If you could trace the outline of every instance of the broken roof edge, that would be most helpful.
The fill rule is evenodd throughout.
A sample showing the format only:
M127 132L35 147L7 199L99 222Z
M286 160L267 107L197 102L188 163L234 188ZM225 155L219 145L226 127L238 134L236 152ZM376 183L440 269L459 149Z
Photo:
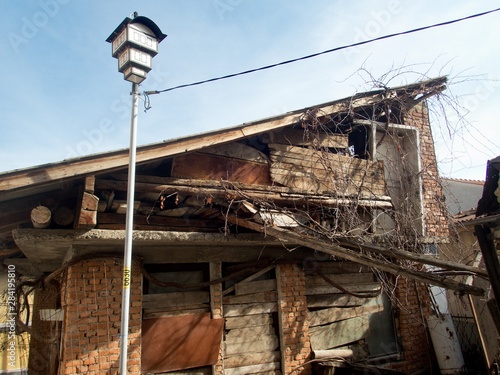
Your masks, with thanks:
M213 146L241 139L268 131L288 126L298 122L302 114L309 110L319 110L330 115L375 104L383 100L394 99L404 95L408 98L422 95L426 98L430 96L428 91L436 90L436 94L442 90L448 78L444 76L407 85L364 92L340 99L291 111L280 115L244 123L239 125L167 140L162 142L139 146L137 150L137 160L138 164L186 152L194 151ZM17 191L26 187L33 187L33 185L51 184L57 181L63 181L94 173L103 173L126 167L129 161L128 156L128 148L109 151L21 169L0 173L0 193ZM5 196L0 196L0 202L11 199ZM392 93L393 97L388 97L387 93Z

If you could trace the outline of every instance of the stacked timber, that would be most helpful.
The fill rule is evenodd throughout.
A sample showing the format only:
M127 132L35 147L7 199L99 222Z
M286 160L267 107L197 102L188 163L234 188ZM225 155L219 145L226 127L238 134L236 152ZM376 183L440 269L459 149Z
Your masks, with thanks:
M301 191L305 191L317 193L333 193L338 195L349 196L353 195L370 196L385 195L384 167L382 162L375 162L330 152L324 149L306 148L288 145L276 144L270 144L271 167L270 171L273 182Z
M226 375L263 374L281 374L279 343L276 327L278 323L273 321L273 313L277 312L277 302L276 279L250 281L246 279L230 288L234 295L227 295L223 298L225 325L224 348L224 366Z
M306 280L306 292L308 304L311 347L315 351L329 350L345 346L366 338L369 333L369 315L382 311L383 307L377 298L381 291L380 282L376 282L373 273L368 269L349 262L317 263L322 275L310 275ZM332 282L325 281L325 277Z

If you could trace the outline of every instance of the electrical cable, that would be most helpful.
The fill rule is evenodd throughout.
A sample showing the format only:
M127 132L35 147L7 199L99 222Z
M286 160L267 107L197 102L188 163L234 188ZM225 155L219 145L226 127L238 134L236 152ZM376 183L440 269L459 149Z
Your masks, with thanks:
M147 97L152 94L157 94L172 91L177 89L195 86L220 80L231 78L256 72L308 59L330 53L345 49L359 46L377 41L386 39L398 36L405 35L433 28L444 26L471 19L500 11L500 7L492 10L487 11L448 21L421 27L401 32L390 34L367 40L347 45L337 47L323 51L269 65L240 72L217 77L191 83L176 86L161 90L145 91L144 94Z

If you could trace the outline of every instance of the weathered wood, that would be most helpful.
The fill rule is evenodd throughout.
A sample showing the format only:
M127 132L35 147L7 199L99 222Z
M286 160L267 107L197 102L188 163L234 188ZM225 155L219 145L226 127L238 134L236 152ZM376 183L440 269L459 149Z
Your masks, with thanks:
M95 175L85 176L84 187L84 191L91 194L94 194L95 184Z
M373 283L376 277L371 273L357 273L335 274L325 274L325 276L329 278L336 283L340 285L347 285ZM317 275L314 275L306 277L306 287L325 286L330 286L324 279Z
M168 311L163 310L159 311L154 310L146 309L143 314L143 319L153 319L165 317L170 317L182 315L209 313L210 309L208 306L203 308L185 308L173 311L172 310Z
M261 314L257 315L243 316L225 318L225 327L227 330L240 328L244 328L254 326L268 325L272 324L272 318L270 314Z
M275 268L275 266L271 265L249 276L241 281L239 282L242 283L249 282L257 278ZM226 295L235 290L235 285L232 285L232 286L223 291L223 295Z
M277 311L277 304L274 302L267 302L269 303L251 304L233 305L229 305L225 306L224 311L224 317L231 317L240 316L255 315L269 313Z
M366 303L372 298L363 298L345 294L331 294L329 295L313 295L307 296L307 304L309 308L318 308L341 307L347 307L360 306Z
M329 350L314 350L313 353L314 359L326 359L342 357L343 358L350 358L354 356L353 350L349 349L331 349Z
M276 279L271 279L269 280L263 280L248 282L240 282L235 285L235 291L236 295L240 295L249 294L268 291L272 291L276 290Z
M256 353L246 353L244 356L240 355L229 356L225 357L224 362L224 366L226 369L245 366L265 363L276 362L280 360L281 354L278 350L274 352Z
M75 212L75 219L73 227L75 229L84 229L82 230L93 229L97 224L97 211L99 199L98 197L88 192L84 191L84 187L79 187L80 195L77 202L77 206Z
M277 302L277 291L266 291L268 292L263 292L241 295L229 295L223 297L223 304L227 305L236 304L252 303Z
M313 350L321 350L330 349L356 341L367 337L369 333L369 320L367 316L362 316L351 319L341 321L327 325L310 328L310 339Z
M157 309L165 307L179 306L183 306L196 304L209 303L210 301L209 292L199 291L191 291L189 292L176 292L172 293L152 294L147 294L143 295L142 304L142 308L147 309L152 308Z
M269 338L278 340L278 338L274 332L270 333L272 334L259 334L261 335L254 334L250 334L243 336L226 336L225 341L226 345L229 346L238 345L242 343L249 342L258 341L263 338Z
M225 354L229 356L229 355L240 354L246 354L250 352L266 352L275 351L279 346L279 341L277 336L267 336L263 337L256 337L252 340L239 343L235 345L229 345L225 344Z
M67 207L63 206L57 208L54 212L53 216L53 220L55 224L61 227L67 227L73 224L74 222L75 216L73 210Z
M347 285L343 285L344 289L352 293L368 293L372 294L374 293L381 292L382 286L380 282L374 282L370 283L359 284ZM306 287L306 295L332 294L339 293L341 294L345 292L331 285L325 283L325 285L311 286Z
M199 151L199 153L222 156L225 157L238 159L260 163L266 164L268 160L265 154L250 146L246 145L242 143L233 142L220 145L214 146L203 149Z
M367 315L383 311L384 307L380 304L372 305L355 307L351 308L331 308L309 312L309 323L310 327L318 326L352 318L359 316Z
M250 184L267 185L272 184L267 163L259 163L238 159L199 153L191 153L177 156L173 158L171 174L173 177L206 179L218 181L222 179Z
M224 374L227 375L239 375L258 374L265 371L269 371L276 370L280 369L280 362L274 362L270 363L260 364L225 369Z
M426 272L413 270L396 264L378 260L344 247L338 245L330 241L310 236L303 233L296 233L285 229L273 227L268 227L242 219L238 218L233 215L229 215L224 218L229 222L249 228L284 241L290 241L293 243L308 247L317 251L335 256L384 271L389 273L406 277L428 284L435 285L467 294L484 296L484 289L460 283L453 280L434 276Z
M266 190L253 190L240 188L238 184L226 182L222 183L220 181L217 187L206 183L206 180L204 185L198 186L194 183L185 185L179 184L169 184L142 182L136 182L136 192L151 192L164 193L181 192L188 195L198 195L204 197L220 198L225 200L236 199L262 200L271 201L277 204L285 205L290 204L296 204L307 201L310 204L316 204L324 206L333 205L331 206L343 205L352 203L352 199L344 198L342 194L337 191L334 198L330 195L307 192L305 190L299 191L297 189L285 188L286 192L280 192L284 189L280 187L266 187ZM385 195L376 196L370 192L361 192L361 194L356 194L356 203L361 206L378 207L393 207ZM127 191L127 181L105 180L96 180L96 186L101 189L115 189L119 191Z
M31 221L33 225L34 228L40 229L44 229L49 227L51 223L51 219L52 215L50 209L44 206L38 206L34 208L33 208L30 215Z
M368 191L373 194L385 194L385 183L383 166L382 162L375 162L322 151L276 144L271 144L271 176L273 181L289 187L319 192L341 192L345 194L356 194L363 190Z
M431 255L420 254L402 250L392 248L388 249L380 246L367 244L362 244L339 240L340 244L349 248L367 251L384 255L391 258L410 260L417 262L435 266L450 270L472 272L478 275L488 277L487 272L477 267L470 266L441 259Z
M346 134L329 133L318 131L306 131L303 129L285 129L281 132L274 132L273 135L272 143L276 143L288 145L306 146L310 146L326 148L333 148L344 149L348 148L348 135Z
M226 335L226 339L233 338L241 338L243 337L250 338L261 335L275 335L275 328L271 325L263 325L261 326L254 326L246 328L233 329L229 331ZM242 340L247 342L248 340Z

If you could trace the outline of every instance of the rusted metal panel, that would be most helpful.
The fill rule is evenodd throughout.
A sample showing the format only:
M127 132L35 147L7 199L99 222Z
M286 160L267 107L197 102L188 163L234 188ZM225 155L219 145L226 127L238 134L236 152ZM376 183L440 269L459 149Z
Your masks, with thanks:
M271 185L271 179L268 164L221 156L198 153L192 153L174 157L173 160L171 175L178 178L190 178L210 180L225 180L249 184L266 185Z
M142 327L142 354L141 363L142 373L152 373L172 371L211 365L216 363L219 351L224 323L224 319L211 319L209 313L203 314L192 314L144 320Z

